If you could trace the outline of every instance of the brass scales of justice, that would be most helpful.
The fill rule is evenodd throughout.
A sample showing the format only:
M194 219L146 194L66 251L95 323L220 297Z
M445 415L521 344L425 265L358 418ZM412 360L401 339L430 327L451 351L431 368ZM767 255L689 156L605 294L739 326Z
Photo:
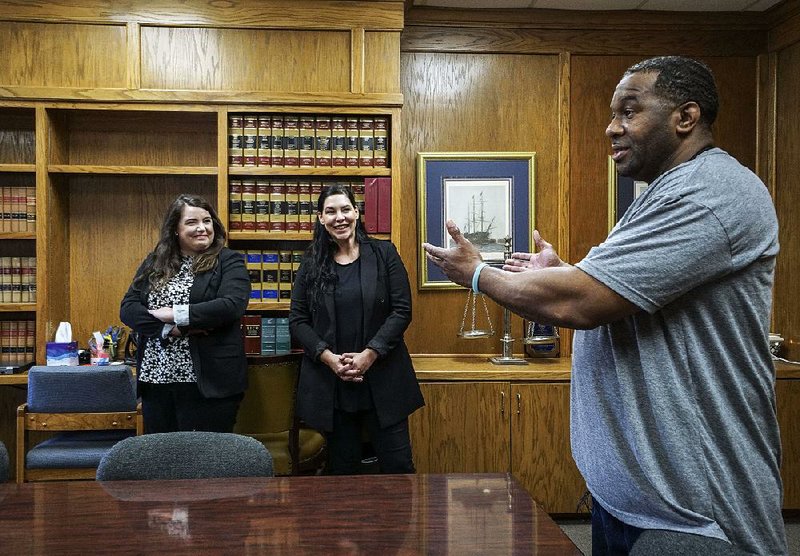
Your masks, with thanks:
M491 337L495 334L484 295L480 293L476 293L468 287L468 295L458 336L465 339L478 339ZM488 358L491 363L499 365L527 365L528 361L522 358L514 357L512 347L515 340L511 333L511 310L503 307L503 335L501 339L502 347L502 355ZM535 335L536 323L531 321L526 323L523 344L537 345L553 341L552 336ZM504 259L510 259L512 250L512 239L507 235L504 239ZM478 328L478 307L480 301L486 321L485 328ZM470 328L466 328L468 315L471 322Z

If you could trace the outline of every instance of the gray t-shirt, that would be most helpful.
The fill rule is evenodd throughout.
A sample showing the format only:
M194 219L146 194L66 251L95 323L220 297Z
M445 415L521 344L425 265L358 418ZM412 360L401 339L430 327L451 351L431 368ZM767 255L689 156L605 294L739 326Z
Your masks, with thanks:
M571 404L571 439L574 458L593 496L611 514L633 527L676 530L725 539L752 554L785 554L787 549L781 512L780 445L774 390L774 369L767 343L775 258L778 252L777 220L769 192L758 178L724 151L714 148L662 174L632 204L604 243L592 249L578 267L642 309L628 318L574 334Z

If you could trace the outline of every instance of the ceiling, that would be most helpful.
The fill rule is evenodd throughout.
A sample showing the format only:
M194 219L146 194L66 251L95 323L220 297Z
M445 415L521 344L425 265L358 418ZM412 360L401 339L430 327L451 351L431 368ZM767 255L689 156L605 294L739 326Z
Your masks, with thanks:
M780 3L783 0L411 0L414 7L435 7L476 9L480 8L493 9L523 9L527 8L594 11L619 10L696 11L711 12L715 11L728 12L753 11L764 11Z

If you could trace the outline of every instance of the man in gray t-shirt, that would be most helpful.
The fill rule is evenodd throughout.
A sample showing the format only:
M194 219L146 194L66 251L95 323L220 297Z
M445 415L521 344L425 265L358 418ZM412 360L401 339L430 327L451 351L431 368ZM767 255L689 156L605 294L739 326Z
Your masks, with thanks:
M612 117L607 132L619 173L651 184L629 208L607 238L576 265L567 265L535 231L537 254L514 254L502 271L481 266L480 255L451 221L447 227L457 245L449 250L424 244L430 260L441 267L452 281L472 287L531 320L575 328L572 378L571 425L573 456L593 496L593 550L595 554L626 554L644 529L663 529L686 535L689 542L697 535L733 545L729 549L754 554L785 554L787 550L781 512L780 445L774 395L774 371L767 343L775 258L778 252L777 221L770 195L761 181L724 151L713 147L712 127L718 108L717 88L706 65L676 56L643 61L626 71L611 100Z

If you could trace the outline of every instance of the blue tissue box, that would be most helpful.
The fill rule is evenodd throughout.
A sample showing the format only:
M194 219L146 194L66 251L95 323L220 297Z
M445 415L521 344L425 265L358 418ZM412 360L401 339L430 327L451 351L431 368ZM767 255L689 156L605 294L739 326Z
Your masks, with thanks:
M46 366L76 366L79 364L78 359L78 341L70 342L46 342Z

